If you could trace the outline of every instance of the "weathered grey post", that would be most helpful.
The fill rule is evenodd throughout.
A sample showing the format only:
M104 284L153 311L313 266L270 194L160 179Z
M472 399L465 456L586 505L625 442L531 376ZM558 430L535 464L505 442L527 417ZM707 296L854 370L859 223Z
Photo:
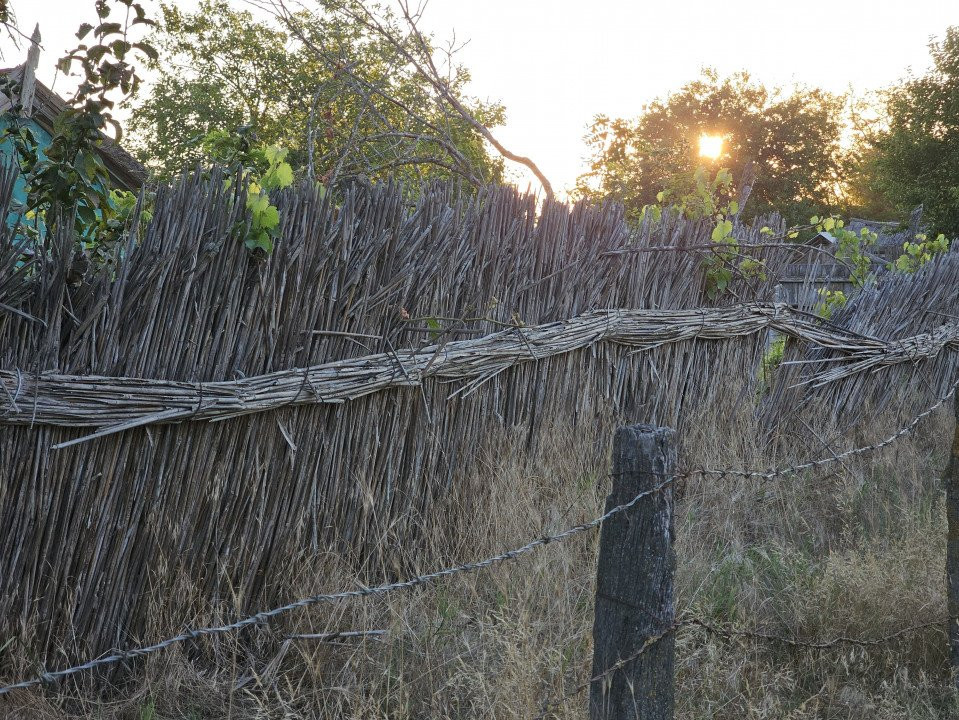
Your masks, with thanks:
M948 601L947 606L949 618L948 633L953 680L954 685L959 689L959 392L954 399L955 406L956 426L950 459L945 472L946 499L947 505L947 569Z
M668 632L675 620L673 581L675 566L673 543L673 486L669 484L607 520L601 528L595 611L593 677L605 675L590 687L590 720L672 720L673 712L674 635ZM675 474L676 456L673 429L644 425L634 425L617 429L613 449L613 490L607 501L608 510L666 482Z

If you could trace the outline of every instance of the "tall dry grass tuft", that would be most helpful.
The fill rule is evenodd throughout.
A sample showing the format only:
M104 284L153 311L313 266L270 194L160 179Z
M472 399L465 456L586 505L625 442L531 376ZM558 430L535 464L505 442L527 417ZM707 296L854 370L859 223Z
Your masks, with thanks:
M596 533L585 533L485 572L457 576L430 587L297 612L269 626L176 647L111 675L85 679L53 691L19 693L0 708L9 716L158 720L162 718L532 718L546 710L547 718L583 718L585 693L562 700L589 677ZM945 461L952 420L942 411L892 447L817 471L766 481L690 477L679 493L676 522L680 610L724 626L816 641L839 636L876 637L944 617L944 512L938 476ZM531 452L525 430L498 433L480 450L436 510L442 522L431 522L423 548L393 546L386 528L377 559L360 567L339 556L286 558L279 593L290 598L398 577L488 555L598 515L609 490L608 453L615 421L607 417L589 428L557 422ZM747 638L725 639L685 627L677 637L678 718L945 718L959 709L949 684L944 624L875 647L801 650ZM902 418L880 415L855 431L840 431L808 410L789 420L796 433L770 442L754 421L751 402L738 408L700 414L682 440L680 465L752 468L782 466L875 440L897 429ZM163 596L152 597L150 639L176 628L232 620L243 598L225 596L211 606L187 576L179 580L180 608L193 593L192 617L172 617ZM386 635L327 642L288 636L359 629L387 630Z

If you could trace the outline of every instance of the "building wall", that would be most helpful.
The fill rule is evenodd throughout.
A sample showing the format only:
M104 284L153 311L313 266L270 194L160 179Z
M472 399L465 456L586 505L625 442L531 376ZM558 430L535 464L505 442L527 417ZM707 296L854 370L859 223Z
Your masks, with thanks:
M49 146L52 141L52 136L35 121L31 119L26 122L40 144L40 155L44 157L44 149ZM0 162L9 163L17 163L16 152L13 141L9 138L5 138L0 144ZM26 203L26 185L23 176L17 178L14 190L14 199L16 203ZM5 130L10 123L0 115L0 130ZM8 216L8 224L11 224L11 219L17 216L11 212Z

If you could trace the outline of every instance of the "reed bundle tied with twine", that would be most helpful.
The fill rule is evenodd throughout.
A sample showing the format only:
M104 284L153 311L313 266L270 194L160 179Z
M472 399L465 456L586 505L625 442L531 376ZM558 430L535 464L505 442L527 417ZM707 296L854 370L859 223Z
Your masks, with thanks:
M516 365L582 349L605 341L644 351L677 341L726 339L772 330L822 349L836 351L850 362L833 365L805 380L818 386L871 369L930 358L950 346L959 346L959 324L949 322L926 333L894 341L880 341L816 322L784 305L755 303L724 308L705 308L685 310L595 310L565 321L530 327L517 326L483 337L360 357L303 368L295 368L237 380L205 383L118 377L72 376L53 373L26 375L19 371L0 371L7 400L2 422L9 424L39 424L102 428L96 433L57 445L54 449L148 424L196 420L221 420L295 405L344 402L390 388L419 386L426 378L467 383L452 393L468 395L500 373Z

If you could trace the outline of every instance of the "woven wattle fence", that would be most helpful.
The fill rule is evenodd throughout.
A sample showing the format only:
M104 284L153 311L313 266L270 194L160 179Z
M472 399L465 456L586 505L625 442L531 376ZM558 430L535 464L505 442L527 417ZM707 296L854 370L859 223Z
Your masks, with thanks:
M865 337L856 328L836 329L772 305L777 273L794 255L787 247L749 248L766 266L766 276L737 280L718 303L707 302L700 265L702 251L641 252L657 246L708 246L710 227L673 218L635 232L626 228L620 207L546 204L501 187L470 196L441 185L414 194L392 186L348 189L336 203L304 187L278 197L283 233L270 257L253 257L233 233L241 206L217 178L186 177L176 186L158 189L151 225L116 249L112 262L78 270L67 231L26 265L9 230L0 239L0 638L12 637L43 665L97 653L143 637L158 603L171 618L193 617L195 596L253 609L276 603L283 581L304 558L331 551L359 558L410 550L433 521L433 501L455 483L470 488L470 462L496 432L520 433L530 448L555 423L577 423L589 430L598 414L680 426L699 408L751 402L769 328L826 344L827 352L845 355L841 366L872 370L897 355L885 338L916 336L902 351L922 366L940 362L955 341L949 318L925 316L906 331ZM13 176L0 172L0 208L9 204ZM759 230L736 228L744 243L761 244ZM193 599L178 592L188 580Z

